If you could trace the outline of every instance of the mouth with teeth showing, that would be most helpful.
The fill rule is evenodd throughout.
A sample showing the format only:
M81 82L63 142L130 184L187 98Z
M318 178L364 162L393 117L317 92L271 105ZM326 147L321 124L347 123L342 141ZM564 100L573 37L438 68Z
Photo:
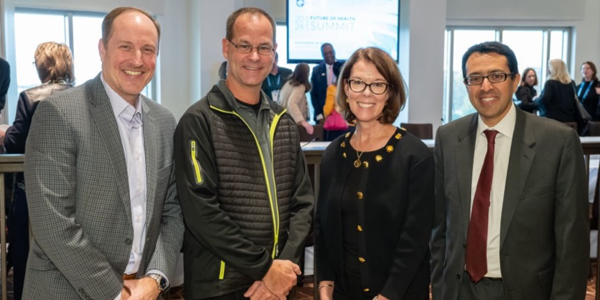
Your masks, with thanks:
M484 103L482 104L487 104L493 102L493 101L498 99L498 97L494 96L481 96L483 97L479 97L480 102Z
M128 75L134 76L138 76L142 74L142 72L140 71L134 71L128 70L124 70L124 72Z
M374 106L376 104L374 103L367 103L357 102L358 106L361 108L370 108Z

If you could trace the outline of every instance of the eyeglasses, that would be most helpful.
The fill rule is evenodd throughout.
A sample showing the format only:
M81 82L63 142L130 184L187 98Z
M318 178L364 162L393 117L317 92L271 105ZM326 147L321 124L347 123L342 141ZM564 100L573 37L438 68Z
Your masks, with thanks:
M504 73L499 72L495 73L492 73L486 76L478 75L472 75L465 78L464 79L464 83L467 85L471 86L482 85L485 78L487 78L490 83L498 83L506 81L507 77L513 75L513 73Z
M349 86L350 90L357 93L361 93L362 92L368 87L373 94L377 95L381 95L385 93L387 91L389 84L384 82L375 82L368 84L362 81L358 80L346 80Z
M260 45L255 47L251 45L245 44L236 44L230 40L228 40L237 50L238 52L246 54L251 53L256 47L258 54L263 55L270 55L274 52L274 48L272 46L268 45Z

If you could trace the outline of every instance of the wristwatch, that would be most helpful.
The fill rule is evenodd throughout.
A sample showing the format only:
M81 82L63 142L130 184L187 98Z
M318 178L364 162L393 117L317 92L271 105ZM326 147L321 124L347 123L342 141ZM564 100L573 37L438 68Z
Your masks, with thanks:
M147 277L149 277L153 279L157 282L158 286L162 293L166 291L168 287L166 278L156 273L151 273L146 276Z

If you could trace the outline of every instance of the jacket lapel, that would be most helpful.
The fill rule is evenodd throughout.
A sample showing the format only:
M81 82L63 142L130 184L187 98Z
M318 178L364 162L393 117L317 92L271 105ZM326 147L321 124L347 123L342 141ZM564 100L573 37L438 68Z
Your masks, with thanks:
M506 237L507 232L519 202L520 196L526 183L527 179L535 154L535 138L531 126L527 126L527 117L524 112L517 109L516 123L511 147L510 158L507 174L501 221L501 248Z
M461 130L458 134L458 143L456 147L456 166L455 166L458 185L460 203L462 215L463 228L465 228L464 235L466 240L468 226L470 218L471 192L472 176L475 143L478 119L477 114L475 114L465 130Z
M115 182L129 222L131 223L131 209L127 171L126 163L123 151L123 146L121 141L117 123L107 94L100 78L100 74L90 82L91 91L89 100L92 104L90 107L91 113L97 128L108 154L115 176Z
M147 103L147 101L153 101L141 95L143 118L143 127L144 145L146 169L146 197L147 201L146 208L146 226L150 225L151 217L153 213L155 198L154 198L156 189L158 166L158 157L157 157L159 142L157 123L154 119L153 113Z

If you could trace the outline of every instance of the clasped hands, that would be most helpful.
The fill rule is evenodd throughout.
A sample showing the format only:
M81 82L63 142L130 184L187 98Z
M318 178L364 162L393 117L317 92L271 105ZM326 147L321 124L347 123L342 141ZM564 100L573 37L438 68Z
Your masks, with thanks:
M273 262L267 273L261 281L255 281L252 285L246 292L244 295L252 300L285 300L291 289L297 282L297 276L302 274L298 265L288 260L283 260L275 259Z
M124 286L121 292L121 300L156 300L158 297L161 291L156 281L149 277L143 277L143 278L131 280L124 280Z

